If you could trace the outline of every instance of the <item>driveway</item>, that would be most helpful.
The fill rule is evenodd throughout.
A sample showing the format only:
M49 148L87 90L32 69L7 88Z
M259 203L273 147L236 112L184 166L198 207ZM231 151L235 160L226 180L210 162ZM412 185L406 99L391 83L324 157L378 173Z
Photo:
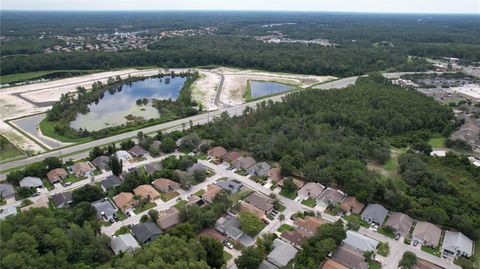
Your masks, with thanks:
M442 267L448 269L461 269L461 267L455 264L450 260L434 256L421 250L421 249L412 245L408 245L404 243L391 238L363 227L361 227L358 232L364 235L379 241L386 242L390 245L390 252L388 256L384 258L382 256L382 268L387 269L397 269L399 263L403 256L404 252L409 251L414 253L417 257Z

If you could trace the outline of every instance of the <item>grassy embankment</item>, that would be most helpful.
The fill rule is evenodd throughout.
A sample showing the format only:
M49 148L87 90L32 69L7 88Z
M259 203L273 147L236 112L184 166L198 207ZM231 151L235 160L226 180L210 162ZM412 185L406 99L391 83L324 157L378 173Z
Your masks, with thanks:
M8 75L0 76L0 83L4 84L7 83L11 83L20 82L38 79L42 78L46 76L53 76L63 74L57 78L63 78L94 73L96 72L100 72L103 70L46 70L42 71L31 72L12 74Z
M13 158L18 157L24 155L24 153L14 146L8 139L3 136L0 136L0 160L4 160Z

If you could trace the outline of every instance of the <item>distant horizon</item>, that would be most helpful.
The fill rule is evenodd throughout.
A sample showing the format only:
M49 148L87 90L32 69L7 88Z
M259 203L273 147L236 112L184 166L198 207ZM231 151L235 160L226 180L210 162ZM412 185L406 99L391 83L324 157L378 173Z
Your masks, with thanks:
M85 0L2 0L0 11L101 11L109 12L118 11L147 11L156 12L179 11L220 11L257 12L300 12L319 13L323 12L393 14L455 14L480 15L480 0L359 0L337 0L333 1L327 0L302 0L294 2L290 0L232 0L228 1L220 0L179 0L175 1L159 0Z
M36 12L40 13L55 12L64 12L93 13L111 12L112 13L119 12L117 13L128 12L138 12L159 13L163 12L167 13L172 12L182 12L203 13L207 12L218 13L226 12L224 13L309 13L313 14L318 13L341 14L355 14L398 15L471 15L480 16L480 13L455 13L433 12L394 12L372 11L325 11L317 10L319 11L296 10L230 10L216 9L206 10L190 9L192 10L184 9L156 10L140 10L142 9L134 10L114 10L116 9L108 10L90 10L86 9L82 10L54 9L49 10L45 10L11 9L0 9L0 12Z

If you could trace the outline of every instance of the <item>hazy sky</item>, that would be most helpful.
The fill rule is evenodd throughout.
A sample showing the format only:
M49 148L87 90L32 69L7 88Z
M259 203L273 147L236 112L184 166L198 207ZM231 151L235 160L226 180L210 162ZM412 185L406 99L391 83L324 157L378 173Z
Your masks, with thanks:
M335 11L358 12L378 12L401 13L473 13L480 14L480 0L296 0L186 0L0 0L1 10L269 10L276 11L280 10L293 11Z

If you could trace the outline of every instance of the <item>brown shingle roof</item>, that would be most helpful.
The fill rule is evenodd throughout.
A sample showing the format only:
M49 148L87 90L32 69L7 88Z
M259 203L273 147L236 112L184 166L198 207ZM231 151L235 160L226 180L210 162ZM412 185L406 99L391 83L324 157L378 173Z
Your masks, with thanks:
M142 199L147 199L154 200L160 197L160 194L150 185L144 184L146 185L141 185L134 189L133 191L135 195L138 195L142 197Z
M228 152L223 156L223 160L227 162L233 162L239 158L241 157L241 156L240 152L234 151L230 151L232 152Z
M240 205L240 212L249 212L254 214L259 218L261 219L265 217L265 213L261 210L250 204L243 201L242 201Z
M218 147L211 148L207 153L210 157L215 158L219 158L226 154L227 153L226 149L220 146L216 146Z
M179 183L172 180L163 178L160 178L153 181L152 184L155 188L163 192L167 192L176 190L180 188L180 184Z
M299 246L301 246L303 243L307 238L301 235L297 230L292 230L294 231L285 231L281 234L281 238L282 237Z
M436 265L435 265L424 260L419 259L416 264L411 268L414 269L441 269L443 268Z
M273 207L273 199L263 194L256 192L254 192L244 200L248 203L265 212L269 212Z
M341 264L350 268L361 269L368 269L368 265L365 260L365 258L362 253L358 251L348 247L345 245L342 246L337 248L334 252L332 256L332 260L333 259Z
M281 180L281 169L278 167L273 167L275 168L271 168L267 173L268 178L270 178L273 182L277 182Z
M324 188L324 186L318 183L312 182L310 182L306 184L298 191L298 195L301 196L305 197L309 197L313 199L317 199L319 195L323 192Z
M403 213L397 212L393 212L390 216L387 221L386 226L392 227L394 231L404 236L408 234L413 223L413 219L411 218L407 215Z
M348 196L342 203L341 206L341 210L346 213L349 212L356 214L360 214L361 212L365 206L364 204L359 202L356 198L352 196Z
M300 218L295 219L294 223L298 228L298 232L304 236L309 237L313 236L316 232L317 228L321 225L325 223L326 222L322 220L311 216L306 216L304 219Z
M57 168L52 170L47 173L47 177L51 183L54 183L60 181L64 179L68 176L68 174L65 169L61 168Z
M421 244L427 245L435 247L439 244L441 236L442 230L437 226L429 222L417 221L417 222L412 234L412 238L416 240L419 240Z
M328 259L327 261L323 263L322 269L349 269L349 268L331 259Z
M161 229L167 229L179 223L180 223L180 212L177 208L173 207L171 207L171 208L160 214L156 222Z
M218 186L214 184L211 184L207 186L207 191L203 194L202 195L202 199L207 202L210 203L212 203L214 199L218 192L222 190L221 187Z
M122 192L113 197L113 200L117 207L123 211L134 207L135 202L133 200L133 194L128 192Z
M330 188L328 188L317 198L325 202L329 202L340 203L344 199L345 195L344 193L338 190Z

